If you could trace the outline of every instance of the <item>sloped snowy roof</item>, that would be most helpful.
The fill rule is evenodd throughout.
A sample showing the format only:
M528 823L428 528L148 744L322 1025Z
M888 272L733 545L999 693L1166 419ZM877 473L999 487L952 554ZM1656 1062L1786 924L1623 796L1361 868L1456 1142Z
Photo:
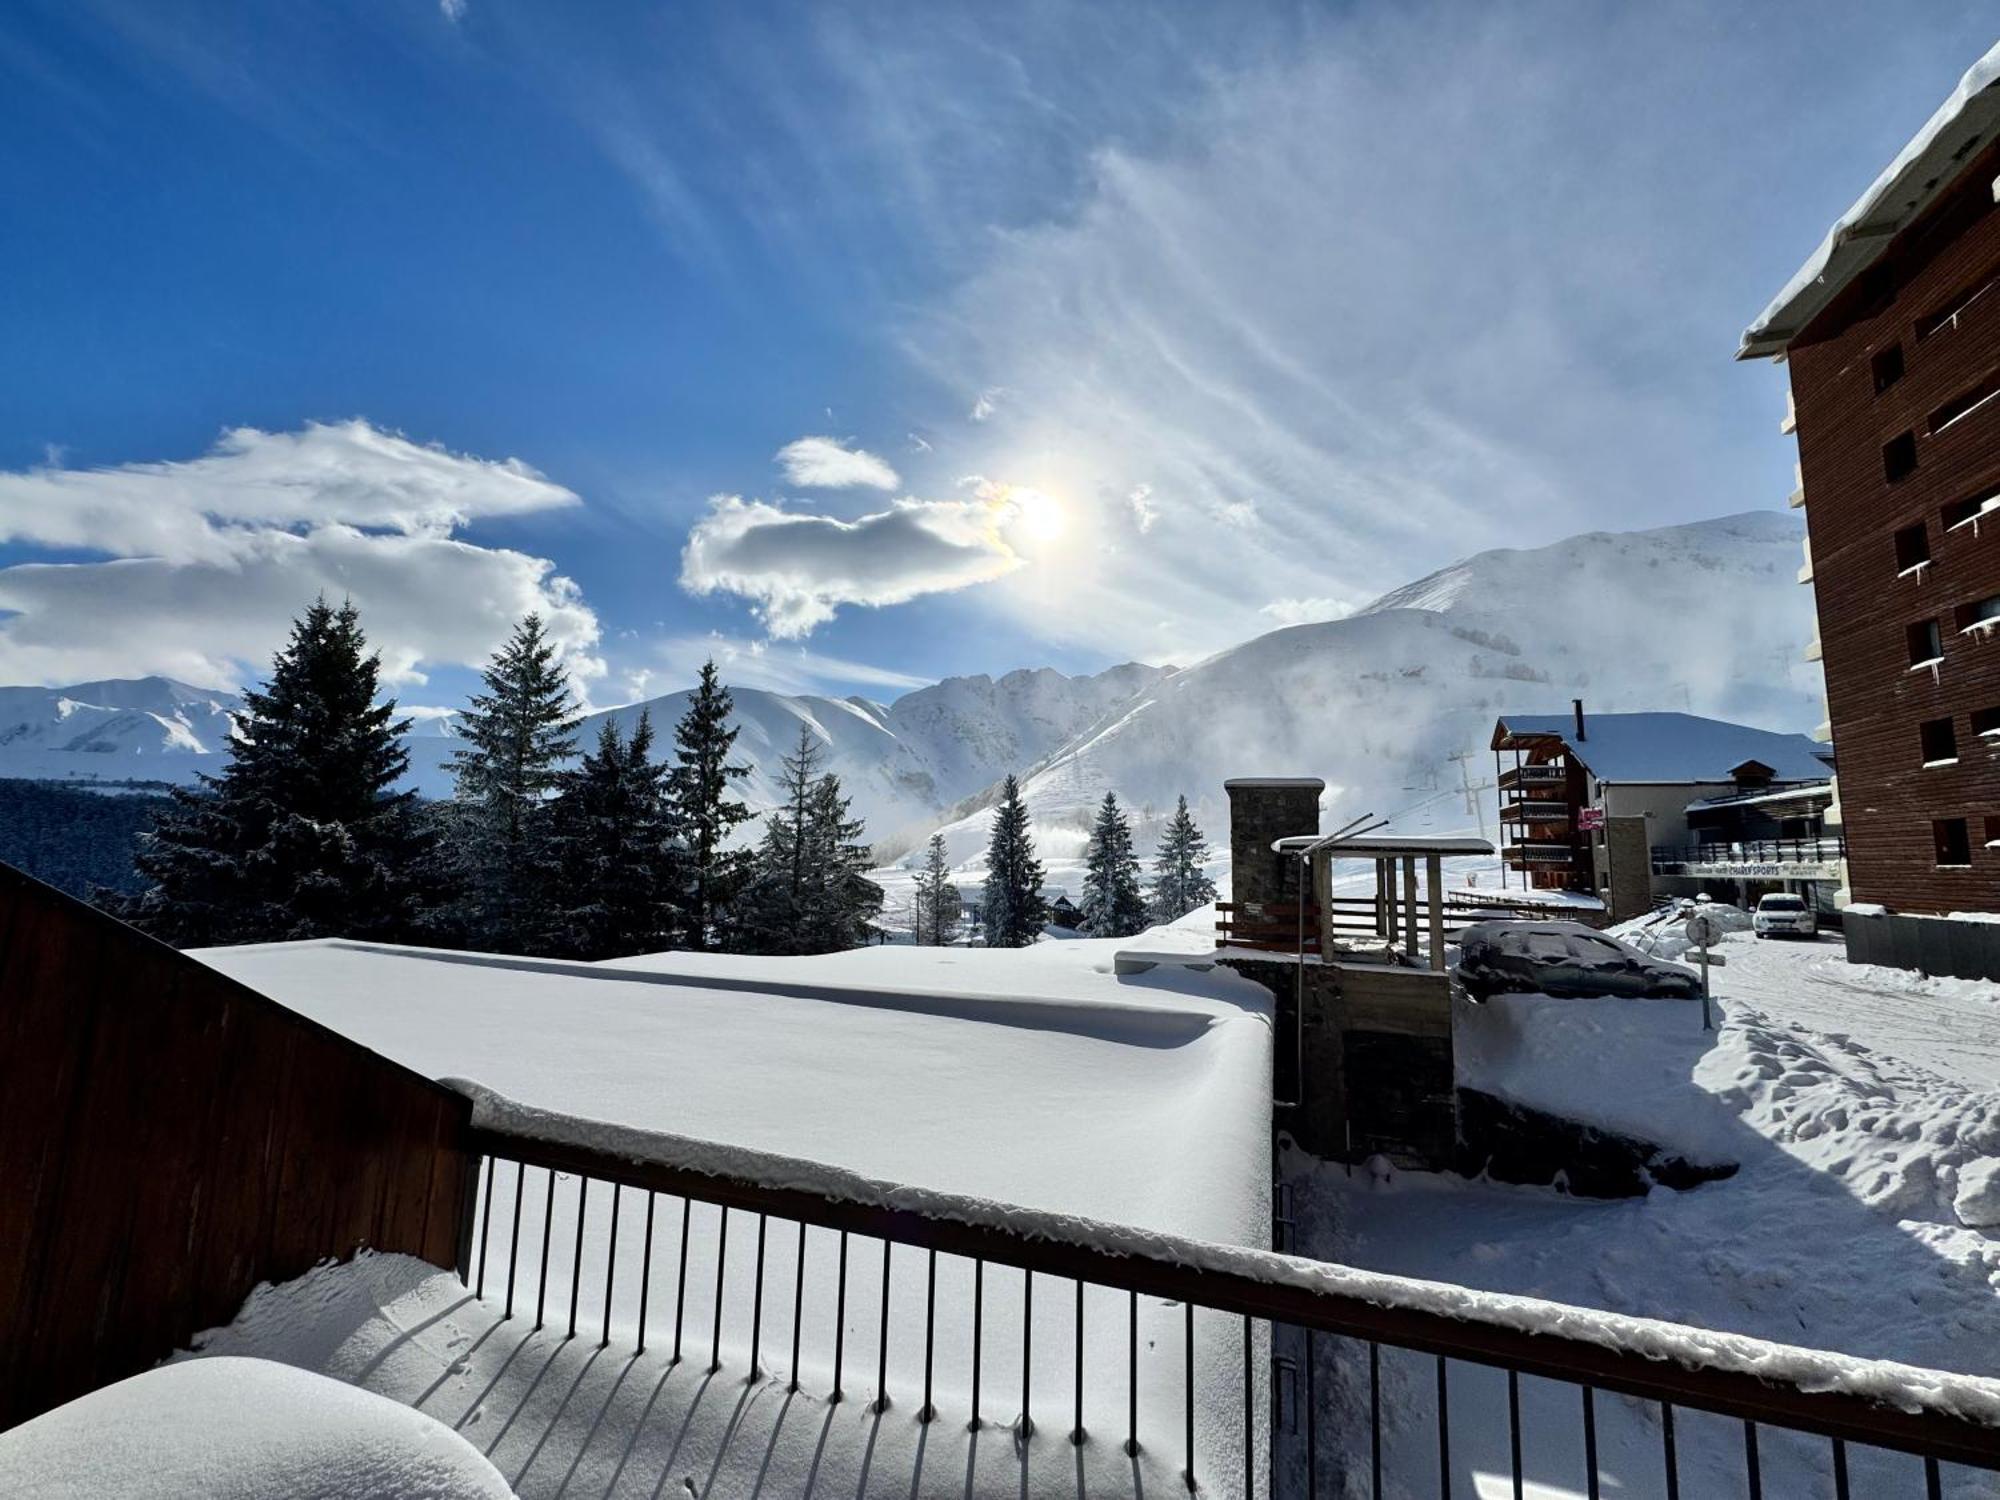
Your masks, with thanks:
M1965 73L1952 93L1853 206L1836 221L1821 244L1743 335L1737 358L1778 355L1832 299L1886 249L1893 238L1950 185L1974 150L1992 138L2000 115L2000 43Z
M1602 781L1662 783L1724 782L1742 764L1753 760L1771 768L1777 782L1827 779L1826 747L1804 735L1783 733L1677 712L1634 713L1588 713L1585 740L1576 740L1573 714L1503 715L1496 724L1495 743L1509 735L1548 735L1563 739L1572 755Z

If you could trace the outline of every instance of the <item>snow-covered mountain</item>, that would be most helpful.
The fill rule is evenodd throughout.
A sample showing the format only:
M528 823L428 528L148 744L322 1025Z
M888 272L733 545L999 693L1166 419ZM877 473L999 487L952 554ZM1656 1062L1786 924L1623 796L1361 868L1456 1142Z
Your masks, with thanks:
M1050 669L950 678L889 703L734 689L737 754L751 769L739 793L754 810L775 804L782 757L795 745L800 724L808 726L826 749L824 767L838 774L874 838L914 838L1009 771L1031 765L1165 674L1158 668L1130 664L1075 678ZM231 715L241 710L240 698L155 677L52 688L0 688L0 776L107 784L137 781L191 783L198 772L215 772L227 754ZM451 795L450 759L459 745L455 714L421 709L409 718L410 785L429 797ZM579 728L579 743L588 746L607 717L628 734L642 709L651 711L661 757L671 754L671 729L687 709L686 691L592 714Z
M1463 785L1493 776L1487 743L1499 712L1565 711L1574 696L1596 711L1676 709L1805 732L1821 717L1819 670L1801 659L1814 628L1810 593L1795 584L1802 526L1785 512L1752 513L1652 531L1584 534L1540 549L1484 552L1393 591L1348 618L1273 631L1160 679L1105 720L1057 749L1025 778L1025 792L1053 884L1072 886L1093 810L1108 788L1136 812L1141 849L1150 850L1160 821L1184 792L1213 842L1226 842L1225 778L1253 774L1317 775L1327 780L1326 822L1373 812L1406 831L1477 831L1481 813L1469 812ZM977 874L991 814L985 797L944 829L954 862ZM1466 750L1473 756L1463 767L1447 758Z
M94 682L62 687L0 687L0 775L83 781L142 779L186 781L196 767L211 767L227 749L232 717L242 706L234 694L198 688L163 677Z
M1328 815L1394 814L1401 829L1474 829L1460 781L1491 777L1484 747L1499 712L1561 711L1579 695L1592 710L1677 709L1802 731L1821 717L1819 670L1801 659L1813 629L1810 593L1794 585L1802 527L1789 513L1757 512L1660 530L1582 535L1543 548L1484 552L1390 592L1349 618L1273 631L1180 671L1132 664L1077 678L1047 669L948 679L891 703L734 689L739 757L753 768L742 793L754 809L774 804L780 763L804 723L814 732L885 857L903 858L942 825L955 860L977 872L993 786L1008 771L1023 772L1039 843L1058 884L1072 884L1092 811L1108 788L1137 812L1141 846L1150 850L1158 821L1184 792L1214 840L1224 839L1223 780L1237 774L1317 774L1329 781ZM0 688L0 775L74 780L185 780L220 763L236 698L156 678L58 688ZM411 725L411 783L428 795L450 795L449 758L457 743L452 715L428 712ZM628 729L642 707L651 710L663 756L689 696L682 691L596 715L580 729L586 744L604 715ZM1465 767L1447 757L1471 750Z
M874 840L901 845L929 831L956 804L979 793L1010 771L1034 764L1098 719L1167 675L1163 669L1128 663L1091 676L1067 676L1051 669L1017 670L996 679L983 675L951 678L907 694L888 705L861 698L783 695L754 689L733 688L738 758L752 767L739 795L754 809L776 804L782 757L795 746L801 724L809 728L825 749L823 768L837 774ZM579 731L586 744L607 716L628 734L641 709L649 710L664 754L669 753L672 728L686 710L690 694L684 691L596 714Z

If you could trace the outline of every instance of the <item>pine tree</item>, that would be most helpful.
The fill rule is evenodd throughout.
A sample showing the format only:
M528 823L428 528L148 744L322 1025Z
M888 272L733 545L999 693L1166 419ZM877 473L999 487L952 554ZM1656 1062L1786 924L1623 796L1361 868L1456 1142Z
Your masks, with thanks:
M185 946L306 938L331 935L403 937L418 929L423 915L414 873L427 857L431 833L415 814L414 793L391 791L408 766L392 699L378 704L379 657L369 652L352 602L335 609L321 597L296 621L263 689L246 692L228 767L191 789L179 789L142 842L137 864L151 888L112 905L119 915L166 941Z
M797 747L783 759L780 777L785 799L766 816L765 831L754 858L754 874L742 903L743 913L735 945L757 953L827 953L851 948L867 941L882 903L882 889L866 877L871 855L862 840L863 824L853 819L836 775L819 773L824 748L808 726L801 725Z
M988 851L988 869L984 894L984 934L988 947L1026 947L1035 940L1047 915L1041 892L1044 867L1036 860L1027 810L1021 799L1018 779L1010 773L1003 783L1001 799L994 816Z
M1082 932L1091 937L1126 937L1145 930L1148 910L1140 889L1140 864L1134 851L1131 828L1113 792L1107 791L1099 808L1087 854L1082 904Z
M676 763L669 778L670 806L675 826L686 847L684 906L686 945L698 951L725 946L738 915L736 904L750 872L749 852L728 847L729 833L750 816L748 807L729 796L730 782L748 773L748 767L728 761L738 732L728 723L734 704L711 659L702 667L698 687L675 731Z
M562 878L552 885L544 919L537 934L537 951L555 956L595 960L665 949L678 937L679 849L672 833L666 795L667 769L652 758L653 732L649 715L643 709L628 741L610 718L603 720L595 748L559 778L559 794L548 808L550 860Z
M949 946L955 933L961 909L960 891L950 880L947 850L942 833L933 833L926 850L925 861L916 873L912 916L913 938L918 945Z
M808 911L808 952L836 952L863 945L877 933L876 922L883 904L883 890L866 873L873 863L871 850L864 840L864 823L850 816L850 799L843 795L838 778L829 772L816 782L807 819L815 871L810 888L813 896Z
M549 871L546 850L547 801L557 787L561 765L575 753L578 716L566 678L538 614L528 614L482 672L485 691L473 696L460 722L465 745L450 760L462 809L460 858L471 899L466 925L475 940L518 951L527 937L521 929L540 903Z
M1155 923L1169 923L1215 900L1218 892L1204 870L1208 855L1207 840L1190 815L1184 794L1178 798L1176 810L1162 836L1155 859L1151 917Z
M733 945L750 952L780 954L806 953L807 912L812 899L806 884L813 854L811 816L814 788L818 778L823 748L808 726L801 723L796 747L782 758L779 777L783 800L765 815L764 832L753 857L753 871L741 902L741 914Z

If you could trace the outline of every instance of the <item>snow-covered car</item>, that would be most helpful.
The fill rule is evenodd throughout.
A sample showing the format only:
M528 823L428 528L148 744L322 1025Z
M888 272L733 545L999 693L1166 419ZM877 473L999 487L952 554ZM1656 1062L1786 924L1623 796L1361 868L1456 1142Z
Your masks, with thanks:
M1812 907L1799 895L1787 893L1771 893L1761 898L1753 914L1753 929L1756 937L1789 936L1812 937L1817 934L1817 916Z
M1457 975L1467 994L1476 1001L1500 993L1541 993L1560 997L1693 998L1699 994L1699 980L1691 970L1653 957L1577 922L1494 921L1470 925L1461 935Z

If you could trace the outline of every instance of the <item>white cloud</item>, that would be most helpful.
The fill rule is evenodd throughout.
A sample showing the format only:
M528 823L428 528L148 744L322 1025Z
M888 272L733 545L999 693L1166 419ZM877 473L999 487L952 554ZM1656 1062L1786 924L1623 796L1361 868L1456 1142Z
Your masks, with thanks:
M793 695L830 692L859 686L900 692L931 685L932 679L818 652L806 647L715 633L675 637L658 643L657 652L663 671L643 674L650 680L658 674L674 687L692 685L703 662L713 659L723 680L728 684Z
M462 21L467 12L468 0L439 0L439 10L448 21L455 23Z
M774 638L800 637L832 619L839 605L887 606L1000 578L1023 563L1005 534L1015 510L1005 499L981 498L965 501L897 500L890 508L852 521L792 511L763 501L722 494L711 499L709 512L691 531L682 556L681 586L696 594L730 592L752 600L759 618Z
M781 448L775 457L791 484L799 487L826 489L860 487L894 490L902 482L894 469L879 456L829 437L806 435Z
M1138 530L1143 535L1149 533L1160 518L1161 512L1159 507L1154 501L1151 486L1140 484L1131 490L1126 498Z
M968 414L971 421L982 423L990 419L998 408L998 399L1004 393L1001 388L993 387L981 391L975 400Z
M108 554L102 562L17 564L0 570L0 652L0 681L64 682L159 672L207 685L235 685L262 672L298 611L316 595L354 598L391 685L422 683L426 664L480 664L522 613L541 611L580 688L602 675L598 621L577 590L549 561L514 550L475 545L452 534L466 521L576 505L578 497L516 460L495 461L455 454L356 422L310 425L293 434L234 429L203 458L82 470L48 467L0 475L0 540Z
M1351 612L1351 606L1344 602L1330 597L1277 598L1262 606L1259 613L1274 619L1281 627L1343 618Z

